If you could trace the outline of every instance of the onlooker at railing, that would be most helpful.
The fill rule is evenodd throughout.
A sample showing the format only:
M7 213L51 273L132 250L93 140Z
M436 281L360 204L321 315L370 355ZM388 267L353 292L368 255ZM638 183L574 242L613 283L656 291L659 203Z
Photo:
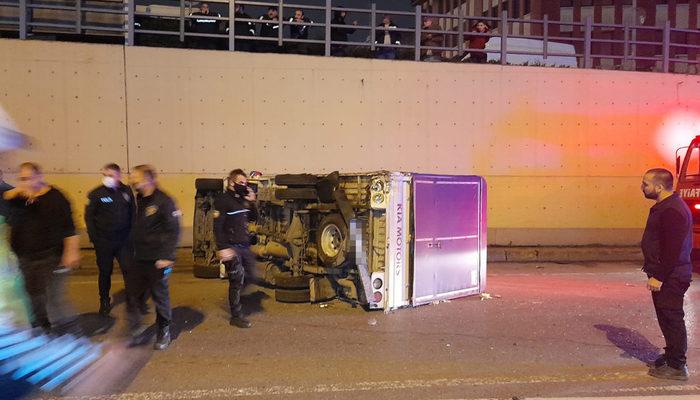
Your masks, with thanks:
M442 47L444 35L441 33L421 32L421 47ZM438 62L442 60L442 50L421 49L421 59L424 61ZM432 17L426 17L423 19L422 30L443 30L439 23L435 22Z
M255 36L256 33L254 23L242 21L236 21L234 24L234 36ZM250 52L255 50L254 44L251 40L235 38L235 51L246 51ZM235 19L251 19L250 15L244 12L244 6L236 3L235 6ZM228 34L229 28L227 25L226 31Z
M309 25L289 25L290 39L295 39L308 40L309 30ZM313 24L313 21L306 17L302 9L296 9L294 16L289 19L289 22L300 23L306 23ZM289 51L293 53L304 54L309 54L309 47L307 43L290 43Z
M390 15L384 15L382 22L376 30L375 40L375 44L391 45L393 44L400 45L401 35L397 30L398 26L392 20ZM378 47L376 51L376 57L382 59L396 59L396 53L395 48L389 47Z
M269 7L267 13L259 18L262 21L270 21L272 22L261 23L260 30L259 36L269 38L277 38L279 30L279 15L277 7ZM260 52L278 52L278 46L276 43L269 41L260 41L257 46L257 50Z
M481 20L472 26L471 32L481 34L475 34L469 35L467 41L469 45L465 44L465 47L472 49L485 49L487 41L491 38L488 34L491 28L485 21ZM462 61L477 63L487 63L487 53L476 51L469 51L462 59Z
M331 27L331 41L340 42L347 42L349 35L353 34L356 30L355 28L347 28ZM331 22L332 25L347 25L345 19L347 15L347 12L343 10L336 10L334 13L334 17ZM346 45L336 44L331 44L331 55L342 57L346 56ZM353 27L359 24L356 20L352 22Z
M220 20L216 19L212 19L212 17L221 18L220 14L211 12L207 3L201 3L200 7L200 11L194 12L189 15L196 18L190 19L190 30L195 33L210 34L216 34L220 32ZM192 37L190 41L192 45L191 47L205 49L217 49L217 42L216 38L206 37Z

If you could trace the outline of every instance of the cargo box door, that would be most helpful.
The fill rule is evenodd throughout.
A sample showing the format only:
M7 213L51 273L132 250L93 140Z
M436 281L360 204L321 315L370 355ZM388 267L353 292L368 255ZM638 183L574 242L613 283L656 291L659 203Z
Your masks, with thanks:
M485 260L479 259L486 254L480 250L485 247L485 221L483 221L482 194L483 181L480 177L458 176L414 175L413 187L414 201L413 219L414 233L414 263L412 303L416 305L478 293L485 274Z

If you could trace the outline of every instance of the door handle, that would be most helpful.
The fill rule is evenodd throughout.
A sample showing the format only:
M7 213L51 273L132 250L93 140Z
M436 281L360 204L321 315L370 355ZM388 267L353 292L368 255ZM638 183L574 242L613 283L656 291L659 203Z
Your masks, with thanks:
M441 242L438 241L436 244L436 247L439 249L441 249Z

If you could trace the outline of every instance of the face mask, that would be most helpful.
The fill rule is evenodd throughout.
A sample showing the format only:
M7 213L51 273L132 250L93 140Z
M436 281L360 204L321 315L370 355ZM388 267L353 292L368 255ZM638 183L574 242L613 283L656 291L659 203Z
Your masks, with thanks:
M103 185L109 188L115 188L118 186L118 182L115 178L107 176L104 176L102 180Z
M244 197L248 195L248 187L249 186L236 183L234 183L234 185L233 189L236 194L241 197Z

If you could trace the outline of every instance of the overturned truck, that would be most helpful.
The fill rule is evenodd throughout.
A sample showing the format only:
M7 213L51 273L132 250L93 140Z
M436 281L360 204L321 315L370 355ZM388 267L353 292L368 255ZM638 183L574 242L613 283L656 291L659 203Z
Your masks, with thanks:
M257 193L258 220L249 226L253 244L251 248L258 258L257 269L258 277L274 288L276 300L284 302L317 302L338 298L372 309L390 310L479 293L486 289L486 185L482 177L421 174L383 171L374 173L342 174L335 172L328 175L292 174L259 177L248 181ZM194 275L202 278L219 277L220 268L213 232L213 205L215 197L224 190L224 181L220 179L196 179L193 253L195 264Z

